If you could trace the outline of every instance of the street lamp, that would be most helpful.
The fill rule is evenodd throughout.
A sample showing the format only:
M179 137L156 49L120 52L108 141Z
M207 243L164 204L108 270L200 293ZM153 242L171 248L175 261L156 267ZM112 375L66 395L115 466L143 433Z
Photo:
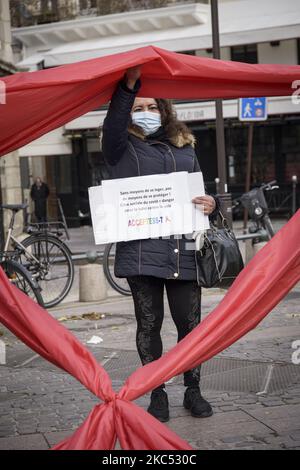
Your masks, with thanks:
M219 198L222 211L226 217L228 223L232 228L232 206L231 195L228 191L226 167L225 145L224 126L222 103L222 99L215 99L216 109L216 132L217 154L218 173L219 183ZM220 59L219 23L218 16L218 0L211 0L211 16L212 28L213 50L213 58Z

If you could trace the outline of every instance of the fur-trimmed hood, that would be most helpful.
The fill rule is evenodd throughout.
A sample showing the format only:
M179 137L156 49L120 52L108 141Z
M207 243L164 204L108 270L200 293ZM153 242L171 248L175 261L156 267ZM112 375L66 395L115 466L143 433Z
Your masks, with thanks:
M177 135L169 139L170 143L175 146L175 147L180 148L184 147L186 145L190 145L194 148L196 143L196 139L192 133L186 134L179 132ZM128 132L136 137L140 138L141 140L145 140L146 138L145 134L136 126L131 126L128 128Z
M196 140L195 136L191 133L184 135L180 132L174 137L169 139L171 144L178 148L182 148L186 145L191 145L194 149L196 144ZM145 134L141 131L135 126L136 127L129 127L128 130L129 133L142 140L145 140L146 138ZM99 136L100 146L100 150L102 150L102 140L103 134L102 129L100 129Z

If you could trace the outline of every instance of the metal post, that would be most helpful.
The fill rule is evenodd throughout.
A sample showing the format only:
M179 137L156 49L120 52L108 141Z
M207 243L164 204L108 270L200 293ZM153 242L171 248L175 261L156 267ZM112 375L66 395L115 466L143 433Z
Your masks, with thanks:
M251 178L252 156L253 140L253 128L254 126L252 122L249 124L248 133L248 141L247 158L246 177L245 192L250 192ZM244 210L244 223L243 225L244 233L246 233L248 217L248 212L246 208Z
M220 192L220 180L219 178L215 178L216 188L216 194L219 194Z
M70 240L70 238L67 224L64 213L60 198L57 198L58 205L62 220L64 227L65 232L68 240Z
M219 198L222 211L226 217L228 223L232 228L232 207L231 194L228 193L226 165L225 146L224 125L222 105L222 99L215 99L216 109L216 134L217 152L218 174L220 181L219 185L220 191ZM219 24L218 15L218 0L211 0L211 15L212 27L213 49L213 57L220 60Z
M296 195L297 179L297 175L293 175L292 178L292 214L295 214L297 208L296 205Z
M4 247L5 232L4 231L4 223L3 210L1 206L0 209L0 251L2 251ZM2 194L1 181L1 177L0 179L0 206L2 203Z
M3 210L4 209L0 208L0 251L3 251L4 245L4 239L5 237L4 230L3 211ZM0 190L1 192L1 187ZM1 199L0 202L1 204Z

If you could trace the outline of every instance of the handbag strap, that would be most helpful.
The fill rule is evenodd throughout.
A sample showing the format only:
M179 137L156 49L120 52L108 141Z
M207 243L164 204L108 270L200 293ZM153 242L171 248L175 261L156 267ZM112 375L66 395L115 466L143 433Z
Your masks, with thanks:
M219 208L218 207L218 212L217 217L220 217L222 225L223 228L228 231L232 231L231 230L227 221L227 220ZM217 230L217 227L215 226L213 222L211 222L210 225L212 230Z
M227 220L219 208L218 210L218 214L221 219L223 227L226 229L229 229L230 228L228 223Z

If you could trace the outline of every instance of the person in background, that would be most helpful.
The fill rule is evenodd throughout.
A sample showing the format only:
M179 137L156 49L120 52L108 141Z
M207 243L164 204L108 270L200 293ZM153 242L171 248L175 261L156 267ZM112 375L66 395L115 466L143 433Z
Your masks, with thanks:
M186 238L178 239L173 236L168 238L143 239L117 243L115 263L115 276L127 278L133 297L137 324L136 341L138 352L143 365L158 359L162 356L163 346L160 333L164 314L163 294L166 289L170 311L178 332L178 342L182 339L199 324L201 313L201 290L197 282L195 251L186 248ZM109 170L109 178L118 178L167 173L178 171L199 172L200 168L194 148L195 138L185 124L177 120L176 114L169 100L136 96L141 85L141 72L139 67L128 69L124 79L116 86L103 127L102 151ZM200 367L184 372L184 384L186 388L183 405L195 417L202 418L211 416L213 412L211 406L200 393ZM164 423L169 420L169 405L164 383L152 391L148 412ZM217 198L209 195L195 197L192 202L200 205L206 215L213 215L218 206Z
M49 189L47 184L43 182L41 178L37 176L34 183L31 188L30 196L34 202L35 210L35 215L38 223L47 222L47 199L49 195Z

